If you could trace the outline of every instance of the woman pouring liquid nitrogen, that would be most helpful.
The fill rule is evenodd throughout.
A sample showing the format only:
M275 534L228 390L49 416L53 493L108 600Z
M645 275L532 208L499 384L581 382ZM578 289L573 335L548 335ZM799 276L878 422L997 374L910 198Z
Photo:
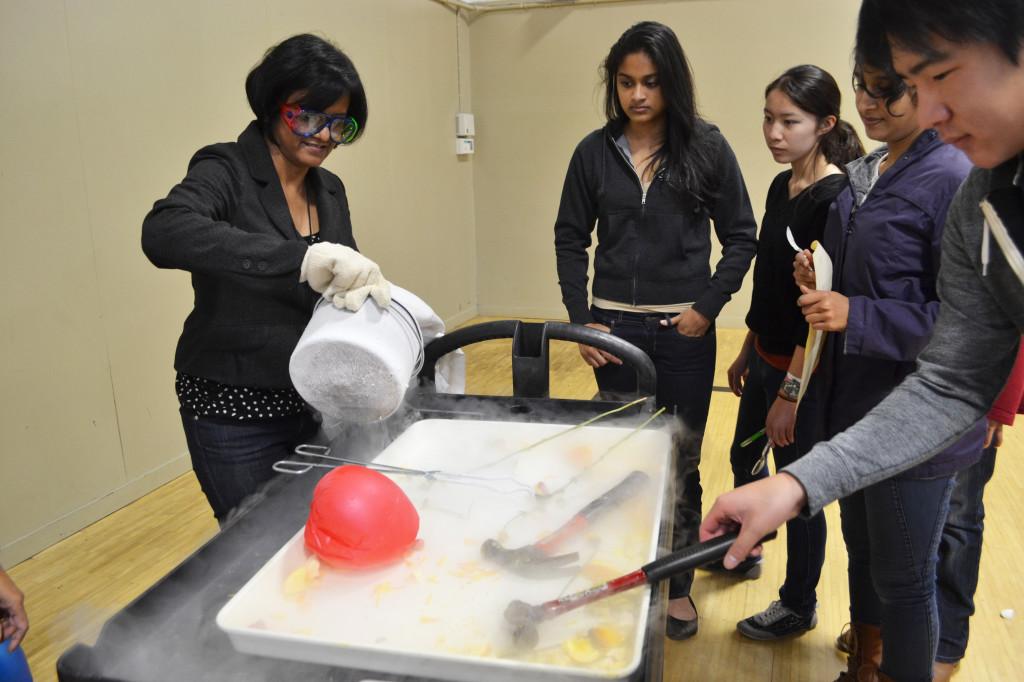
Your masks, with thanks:
M185 179L154 205L142 227L142 248L154 265L191 272L195 304L184 325L175 356L176 388L185 435L195 473L219 523L225 523L231 510L272 476L272 465L318 431L318 419L293 388L288 371L289 358L310 317L319 294L350 310L358 309L369 295L382 307L390 302L390 289L376 264L356 251L345 188L340 179L320 166L338 145L350 145L366 130L368 109L363 85L351 60L328 41L305 33L287 39L270 49L245 80L246 94L255 117L234 142L206 146L192 157Z

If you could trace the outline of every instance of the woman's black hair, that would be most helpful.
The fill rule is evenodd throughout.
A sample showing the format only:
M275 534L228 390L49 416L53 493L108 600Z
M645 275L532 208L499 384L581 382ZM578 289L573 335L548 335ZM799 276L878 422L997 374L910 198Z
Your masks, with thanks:
M819 122L830 116L835 116L835 123L832 129L819 139L819 149L828 162L842 168L851 161L864 155L865 151L858 134L851 125L840 118L841 96L840 88L831 74L815 65L799 65L789 69L765 87L765 98L775 89L784 94L801 110L815 117Z
M862 42L888 39L903 48L927 58L940 57L934 45L934 38L938 37L956 44L990 44L998 47L1012 64L1017 65L1024 40L1024 4L1019 0L903 0L896 2L889 0L864 0L860 13L857 36L857 50L862 52ZM888 58L888 44L885 50L869 61L873 65L883 65ZM873 46L865 44L864 49L869 49ZM879 47L876 41L873 48Z
M249 72L245 84L248 101L262 131L268 138L272 138L274 124L280 115L280 108L294 93L301 93L300 106L313 110L322 111L344 96L349 95L348 115L354 118L358 125L357 139L367 128L368 110L364 87L352 61L341 51L327 40L311 34L299 34L285 40L269 49L260 63Z
M708 136L699 129L706 124L697 112L692 72L683 50L674 32L663 24L648 21L636 24L626 30L612 47L603 64L603 79L605 83L605 113L612 131L621 131L628 121L617 96L616 78L621 64L628 55L642 52L654 63L660 88L666 107L666 126L664 143L652 156L650 163L664 170L666 182L678 191L691 193L708 204L713 200L714 190L713 150Z
M884 100L887 111L893 116L892 106L908 92L907 85L893 67L888 44L884 34L878 33L862 36L858 29L857 43L854 52L853 86L855 90L862 90L874 99ZM864 74L865 67L881 72L882 89L869 89L865 83ZM912 101L916 102L916 96L911 92Z

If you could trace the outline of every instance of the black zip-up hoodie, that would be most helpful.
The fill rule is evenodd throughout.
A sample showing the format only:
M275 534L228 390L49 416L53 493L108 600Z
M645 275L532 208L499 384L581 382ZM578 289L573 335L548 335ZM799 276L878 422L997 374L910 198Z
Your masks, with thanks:
M737 291L756 251L756 225L746 188L733 151L716 126L701 122L698 134L711 136L714 155L713 199L706 200L673 189L659 171L644 194L637 173L614 141L613 132L607 127L594 131L580 142L572 157L565 180L555 230L557 269L563 300L572 323L592 323L587 291L588 248L596 221L598 239L595 256L593 292L596 297L637 305L656 305L694 301L694 309L713 322L733 293ZM714 221L716 234L724 249L713 275L710 266L710 221Z

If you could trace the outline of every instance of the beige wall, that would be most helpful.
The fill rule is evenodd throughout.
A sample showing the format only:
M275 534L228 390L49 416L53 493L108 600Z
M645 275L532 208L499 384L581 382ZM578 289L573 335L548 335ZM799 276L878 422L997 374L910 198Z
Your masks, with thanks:
M476 15L470 24L430 0L0 0L0 87L5 103L0 131L0 217L5 247L0 258L0 350L4 357L0 378L0 501L0 563L14 563L130 501L188 468L173 391L172 349L192 299L187 274L153 269L139 251L139 225L150 205L182 177L189 156L204 143L234 139L249 117L243 90L244 75L269 45L293 33L316 30L332 38L353 57L367 85L372 114L367 134L355 147L337 151L326 164L347 183L359 245L398 283L423 295L450 324L479 313L563 317L556 281L551 230L566 164L576 141L601 122L597 67L611 43L632 22L651 17L675 27L694 65L703 112L721 126L740 158L756 208L776 171L760 138L761 89L768 80L792 64L811 61L826 67L846 88L857 0L717 0L631 3ZM460 109L476 113L478 153L469 159L454 156L453 115ZM719 320L728 327L740 325L748 294L742 292Z
M555 271L552 229L565 172L573 148L585 134L603 124L603 107L598 68L611 45L626 28L637 21L651 19L669 24L678 35L694 71L702 114L720 126L738 156L758 221L763 211L764 197L773 176L781 170L766 151L760 128L764 86L790 65L813 62L834 74L844 93L843 115L860 129L850 87L850 60L859 0L691 0L672 2L641 2L484 14L471 23L474 105L477 122L478 153L474 160L480 313L565 318ZM720 326L741 328L749 300L749 275L744 287L719 316Z
M0 383L0 563L14 563L135 498L189 468L173 392L172 350L192 298L187 274L155 270L139 249L139 224L152 203L183 176L189 156L203 144L234 139L250 118L243 91L244 76L271 44L295 32L317 31L333 39L351 55L366 82L372 115L366 136L353 148L338 150L326 164L347 183L358 242L394 281L421 294L449 321L464 319L476 312L476 278L472 164L454 155L454 115L458 109L455 14L426 0L70 0L0 0L0 88L4 101L0 131L0 221L5 241L0 263L0 350L4 358ZM468 97L468 40L463 26L464 97Z

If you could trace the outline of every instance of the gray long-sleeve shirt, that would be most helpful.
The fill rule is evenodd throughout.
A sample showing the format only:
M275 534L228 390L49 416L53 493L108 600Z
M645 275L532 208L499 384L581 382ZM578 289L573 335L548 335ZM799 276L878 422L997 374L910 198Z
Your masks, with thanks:
M1024 195L1013 181L1019 162L1016 158L993 170L973 169L951 204L943 236L938 288L941 306L931 339L919 357L916 370L858 423L826 442L820 443L796 462L782 470L798 479L807 493L807 513L814 514L830 502L913 467L945 449L984 416L1003 387L1012 368L1024 326L1024 284L1012 270L1001 248L993 246L985 273L982 264L984 218L979 204L993 189L1009 193L1008 209L998 214L1005 224L1024 233Z

